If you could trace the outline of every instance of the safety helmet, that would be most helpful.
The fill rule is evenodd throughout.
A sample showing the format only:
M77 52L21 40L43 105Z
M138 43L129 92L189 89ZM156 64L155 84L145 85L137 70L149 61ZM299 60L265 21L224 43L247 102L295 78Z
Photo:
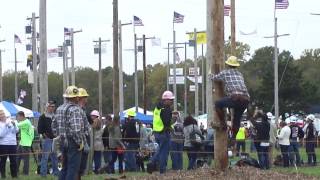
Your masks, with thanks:
M79 96L79 89L75 86L68 86L63 95L64 98L74 98Z
M99 117L100 116L99 111L95 110L93 110L90 114L91 116L95 116Z
M268 119L271 119L273 116L271 112L269 112L265 115L267 115Z
M291 123L295 123L299 120L298 119L297 117L293 115L293 116L290 117L290 121Z
M78 97L88 97L89 95L85 89L83 88L79 88L78 91L79 89L79 93Z
M309 114L306 118L308 120L314 121L315 120L315 116L313 114Z
M240 65L240 63L238 61L237 57L233 56L230 56L225 63L230 66L237 67L241 66Z
M171 100L175 99L175 98L172 92L170 91L165 91L162 95L162 100Z
M135 117L136 115L136 113L134 109L129 109L126 114L127 114L128 117Z
M285 117L288 118L290 116L289 113L285 113Z

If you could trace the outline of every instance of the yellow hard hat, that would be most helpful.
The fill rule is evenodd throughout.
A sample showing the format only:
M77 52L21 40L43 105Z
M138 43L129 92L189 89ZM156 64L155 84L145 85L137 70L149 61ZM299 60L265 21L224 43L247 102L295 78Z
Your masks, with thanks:
M33 58L32 54L29 54L27 58L27 60L32 60Z
M237 57L233 56L230 56L225 63L230 66L239 67L240 66L240 62L239 64Z
M88 97L89 95L85 89L84 88L80 88L78 89L79 91L78 97Z
M79 93L79 89L75 86L70 86L65 90L65 94L64 92L63 97L68 98L73 98L78 97Z
M129 109L126 114L127 114L128 118L130 116L131 117L135 117L136 115L136 113L134 109Z

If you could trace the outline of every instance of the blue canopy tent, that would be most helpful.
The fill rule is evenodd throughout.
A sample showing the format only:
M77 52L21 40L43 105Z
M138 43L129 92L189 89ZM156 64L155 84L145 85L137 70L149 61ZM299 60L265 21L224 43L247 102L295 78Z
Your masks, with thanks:
M8 117L12 117L16 116L16 115L19 111L23 111L24 112L26 117L33 118L38 118L40 117L40 113L38 112L33 112L33 111L28 109L21 106L19 106L13 103L5 101L1 101L3 102L0 102L0 109L4 111L5 115Z
M140 109L139 107L138 112L136 112L136 116L135 119L139 120L143 123L148 124L152 124L153 120L153 116L152 112L147 111L147 114L145 114L139 111L141 111L141 108L143 112L143 110L141 107ZM121 123L124 123L125 118L127 117L126 114L126 112L130 109L126 110L120 113L120 117Z

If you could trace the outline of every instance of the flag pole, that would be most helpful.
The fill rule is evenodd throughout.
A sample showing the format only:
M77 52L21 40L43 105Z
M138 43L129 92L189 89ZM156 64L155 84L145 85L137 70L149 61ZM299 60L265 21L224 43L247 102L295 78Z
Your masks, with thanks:
M17 77L18 79L17 74L17 57L16 48L15 44L16 46L15 37L14 39L14 52L15 62L14 60L15 64L15 77L14 81L15 89L14 94L15 92L15 103L17 103L18 99L18 82Z
M137 39L137 36L135 30L135 24L133 19L133 25L134 41L134 57L135 71L134 82L135 86L134 84L135 92L135 109L137 113L138 111L138 81L137 66L137 41L136 43Z
M278 123L279 111L279 97L278 93L279 89L278 85L278 55L277 40L278 36L277 31L277 26L276 9L276 3L275 1L274 12L274 79L274 94L275 112L275 121L276 125Z
M176 35L174 25L174 19L173 21L173 88L174 98L175 96L174 101L174 111L177 111L177 94L176 79ZM170 70L169 71L170 73Z

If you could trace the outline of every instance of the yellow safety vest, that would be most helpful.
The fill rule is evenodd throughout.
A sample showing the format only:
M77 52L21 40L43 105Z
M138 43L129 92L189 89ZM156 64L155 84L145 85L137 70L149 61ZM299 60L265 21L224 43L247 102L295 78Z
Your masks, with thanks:
M245 128L244 127L240 127L238 132L236 136L236 140L245 140L245 134L246 136L245 132Z
M155 132L159 132L163 131L164 127L162 120L160 116L161 112L162 109L159 109L156 107L153 113L153 131Z

